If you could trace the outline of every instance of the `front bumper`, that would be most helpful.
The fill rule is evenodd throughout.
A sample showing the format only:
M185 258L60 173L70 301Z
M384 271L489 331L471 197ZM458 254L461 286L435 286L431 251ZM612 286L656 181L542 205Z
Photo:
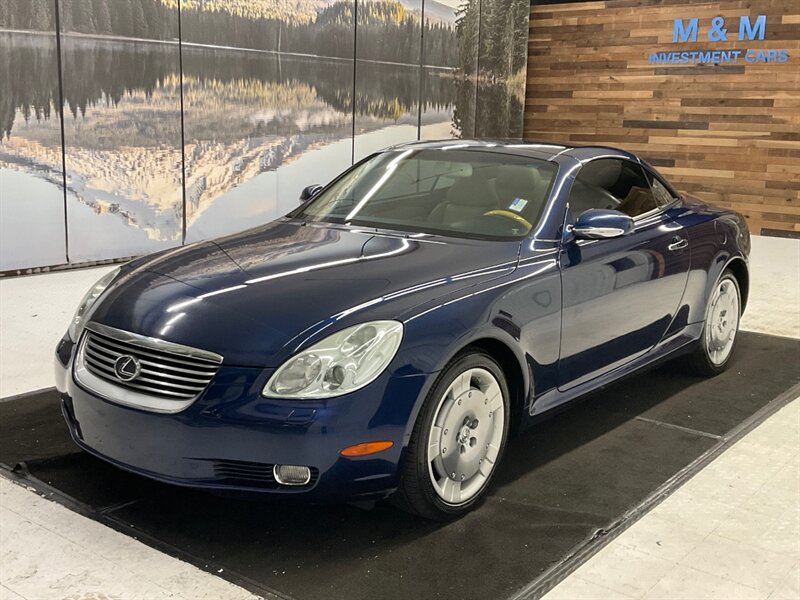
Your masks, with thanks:
M62 398L62 410L74 441L87 451L122 468L164 482L192 487L297 495L317 499L361 499L388 496L397 486L398 470L418 400L425 392L426 375L400 376L386 373L362 390L334 399L307 401L266 399L259 394L271 374L270 370L223 366L201 396L185 410L175 414L163 414L125 407L103 399L76 384L72 371L74 344L65 337L56 349L56 382ZM282 486L271 475L273 464L304 465L312 468L312 480L305 486ZM364 442L390 439L393 447L367 457L345 458L338 454L343 448Z

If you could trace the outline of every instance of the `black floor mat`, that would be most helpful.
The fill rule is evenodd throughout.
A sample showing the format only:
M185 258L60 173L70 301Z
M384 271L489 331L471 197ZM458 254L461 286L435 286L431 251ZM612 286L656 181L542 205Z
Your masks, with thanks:
M121 471L76 450L63 426L55 391L0 403L0 462L11 465L23 462L32 476L80 502L98 518L191 559L196 563L262 593L272 591L299 599L451 598L488 599L508 597L564 558L577 545L608 526L712 447L724 436L800 380L800 344L796 340L742 333L738 352L729 371L711 380L687 377L672 363L611 386L525 432L511 442L489 498L481 508L457 522L444 525L421 521L382 503L369 512L349 506L311 506L249 498L222 497L156 483Z

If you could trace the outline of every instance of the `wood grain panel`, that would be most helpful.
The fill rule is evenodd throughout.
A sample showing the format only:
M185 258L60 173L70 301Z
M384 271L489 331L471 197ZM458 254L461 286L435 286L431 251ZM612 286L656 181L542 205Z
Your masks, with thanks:
M679 189L723 206L733 207L747 217L754 234L764 229L800 232L800 1L770 0L721 0L713 3L684 0L611 0L531 6L525 121L525 138L580 144L615 145L637 153L655 165ZM788 50L787 63L749 63L740 58L735 64L648 64L650 52L751 50ZM739 18L744 15L753 21L761 13L767 17L765 40L737 41ZM698 42L672 44L674 18L699 18ZM728 42L710 42L706 36L712 17L724 16Z

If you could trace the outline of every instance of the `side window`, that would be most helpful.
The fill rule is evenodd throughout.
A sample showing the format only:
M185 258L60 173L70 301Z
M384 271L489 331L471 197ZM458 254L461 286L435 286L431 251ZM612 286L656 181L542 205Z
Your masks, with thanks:
M661 205L656 198L649 182L640 166L627 160L610 158L591 161L581 168L571 190L569 203L574 216L592 208L614 209L635 217L657 208Z
M676 198L666 185L653 173L649 170L645 169L645 172L652 189L655 199L659 206L666 206L673 202Z

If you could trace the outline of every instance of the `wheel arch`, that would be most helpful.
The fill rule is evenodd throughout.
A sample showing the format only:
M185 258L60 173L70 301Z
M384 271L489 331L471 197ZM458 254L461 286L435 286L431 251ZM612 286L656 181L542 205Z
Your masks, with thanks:
M702 299L703 318L705 318L705 309L710 299L715 286L726 270L730 270L736 278L740 289L742 305L741 310L743 314L749 293L749 272L747 261L740 255L723 251L718 253L707 269L707 275L704 287Z
M471 348L476 348L486 353L497 362L503 371L509 388L511 409L510 414L509 431L511 435L519 431L525 412L526 401L530 387L523 366L514 350L506 342L494 337L481 337L471 341L458 350L454 355L455 356Z
M420 502L420 497L425 496L424 488L425 484L419 483L420 452L427 452L428 445L418 443L424 430L420 429L425 402L450 365L461 359L469 352L478 352L493 359L502 370L508 384L511 404L507 442L523 423L524 409L530 378L526 377L523 360L519 352L515 351L513 337L509 333L507 341L502 339L503 332L490 331L475 332L473 337L460 339L450 347L445 361L437 366L436 370L429 373L429 380L420 395L421 400L415 407L413 418L409 419L409 431L398 466L399 477L396 491L389 499L402 508L431 519L442 520L449 517L426 507L424 502ZM467 499L467 506L481 501L482 495L477 495ZM416 437L412 431L416 430Z
M509 388L511 405L509 429L510 435L518 432L525 421L526 407L529 399L533 394L533 378L521 351L515 351L514 346L519 344L512 337L504 332L500 332L483 330L468 338L463 338L449 348L436 368L428 375L428 381L422 390L409 417L405 438L406 444L410 437L414 426L421 413L425 401L441 375L450 363L466 350L473 349L486 353L498 363L506 377Z
M746 307L749 294L749 270L746 263L743 258L737 256L729 260L722 271L729 270L734 274L738 282L741 296L741 311L743 314Z

